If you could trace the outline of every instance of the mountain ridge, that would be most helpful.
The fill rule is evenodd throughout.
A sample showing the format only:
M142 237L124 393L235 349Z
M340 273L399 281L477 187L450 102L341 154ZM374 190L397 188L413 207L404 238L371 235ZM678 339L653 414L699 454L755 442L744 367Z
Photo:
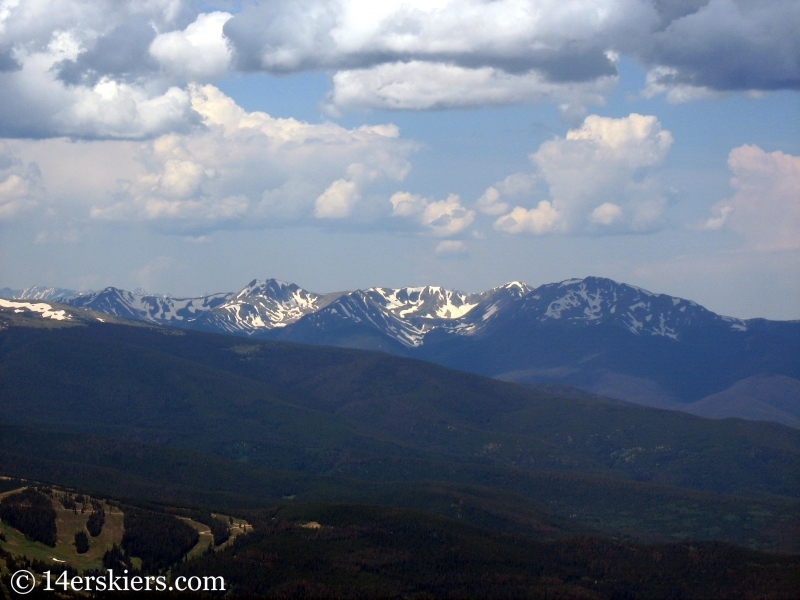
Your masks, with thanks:
M238 292L226 292L189 297L131 292L110 286L98 291L83 292L39 286L18 290L3 287L1 297L50 300L128 318L212 331L257 335L267 330L286 327L304 317L324 310L333 311L336 303L352 299L380 308L396 320L411 323L416 335L412 343L402 330L397 331L396 340L406 345L421 345L425 334L439 327L456 334L471 335L478 329L476 314L487 320L498 310L497 295L516 289L516 297L526 297L526 309L537 313L539 320L556 319L593 321L605 319L619 320L634 334L646 333L677 339L678 335L669 318L679 324L688 320L675 313L705 313L730 325L732 330L745 331L749 322L763 319L742 319L714 314L691 300L651 292L639 287L599 277L587 277L582 279L570 279L535 287L516 281L481 292L467 293L436 286L389 288L375 287L359 290L318 294L277 279L253 280ZM659 305L658 319L641 309L650 308L654 299ZM211 319L204 313L237 313L234 317ZM617 300L631 303L616 316ZM359 318L346 309L342 311L345 317ZM236 322L236 326L222 326L223 322ZM249 309L245 315L240 314L245 306ZM670 300L675 310L668 308ZM566 293L558 295L566 287Z
M24 294L39 298L52 294L62 304L158 325L265 340L275 340L383 351L510 381L543 384L565 384L639 404L679 410L752 377L787 377L800 382L800 321L774 321L763 319L740 319L716 314L694 302L596 276L534 286L515 281L483 292L465 293L436 286L393 288L378 287L319 295L278 279L252 280L240 291L185 298L139 294L110 287L97 292L63 295L65 290L30 288ZM766 418L796 427L795 409L751 411L740 401L718 402L713 417Z

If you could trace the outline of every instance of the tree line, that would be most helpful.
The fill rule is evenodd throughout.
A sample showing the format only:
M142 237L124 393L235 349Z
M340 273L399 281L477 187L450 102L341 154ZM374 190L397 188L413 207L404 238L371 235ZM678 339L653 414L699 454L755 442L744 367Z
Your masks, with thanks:
M124 526L125 532L122 539L121 546L127 556L136 556L142 560L142 572L154 573L169 567L182 559L199 541L199 534L191 525L171 515L130 507L124 507Z
M56 512L49 497L32 488L28 488L20 492L5 497L0 503L0 518L6 523L15 528L32 539L51 547L55 547L57 540Z

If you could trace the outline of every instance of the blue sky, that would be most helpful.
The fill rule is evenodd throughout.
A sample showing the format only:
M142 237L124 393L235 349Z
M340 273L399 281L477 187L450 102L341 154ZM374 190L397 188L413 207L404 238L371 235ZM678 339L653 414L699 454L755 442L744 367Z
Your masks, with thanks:
M164 0L147 3L30 1L0 10L0 287L21 288L36 284L89 290L111 285L184 295L239 289L254 278L280 277L317 292L365 287L435 284L474 292L517 279L533 285L595 274L691 299L715 311L739 317L800 318L800 47L796 32L800 8L794 1L710 0L607 0L592 2L443 0L436 2L387 2L378 6L357 0L216 4Z

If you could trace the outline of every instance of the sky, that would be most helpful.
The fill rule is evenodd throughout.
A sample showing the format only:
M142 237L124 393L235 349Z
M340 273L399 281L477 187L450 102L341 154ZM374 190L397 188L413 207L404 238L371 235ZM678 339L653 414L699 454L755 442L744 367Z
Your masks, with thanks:
M741 318L800 319L800 4L795 0L336 0L226 2L175 0L0 0L0 287L54 286L84 291L112 286L185 296L240 289L253 279L278 278L317 292L363 288L437 285L473 293L516 280L536 285L577 277L600 276L693 300L716 312Z

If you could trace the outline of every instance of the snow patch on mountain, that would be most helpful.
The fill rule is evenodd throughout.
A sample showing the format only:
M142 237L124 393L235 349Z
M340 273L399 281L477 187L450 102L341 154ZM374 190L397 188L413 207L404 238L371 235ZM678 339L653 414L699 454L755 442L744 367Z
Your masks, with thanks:
M297 321L306 315L314 313L325 307L341 294L316 294L305 290L294 284L272 279L263 281L253 280L239 292L234 294L205 315L197 323L205 328L216 328L227 333L242 333L251 335L262 331L285 327Z
M339 336L350 326L365 327L408 348L419 348L429 339L439 339L443 336L482 336L504 327L538 327L557 323L566 326L618 326L634 335L656 336L679 341L688 329L697 324L721 326L736 332L748 331L748 323L744 320L719 316L690 301L595 277L587 277L533 287L516 281L479 293L465 293L436 286L393 288L376 287L351 292L320 294L307 291L294 284L273 279L252 281L238 292L207 295L196 298L179 298L132 293L114 288L64 297L60 302L117 316L167 325L238 335L269 337L273 331L286 330L281 339L293 339L293 327L302 323L302 339L314 344L320 335ZM40 294L48 288L37 288Z
M42 303L15 302L3 299L0 299L0 307L13 309L15 313L22 313L26 311L41 313L42 318L47 318L60 321L67 320L71 320L72 316L62 309L54 309L50 304Z
M431 319L456 319L462 317L475 307L478 303L469 301L468 295L436 286L427 286L423 287L409 287L396 289L386 288L370 288L364 292L373 297L378 303L382 302L385 309L401 318L411 317Z
M61 299L63 303L76 307L85 308L121 317L161 324L178 324L192 320L226 300L232 294L214 294L198 298L174 298L170 296L161 296L145 295L109 287L97 292L83 293Z
M548 301L542 316L543 321L547 319L601 323L606 322L617 323L635 335L653 335L678 340L683 329L697 319L710 317L719 318L693 302L661 294L656 294L641 288L601 278L590 277L582 280L573 279L555 284L550 284L537 288L534 298L538 301ZM533 305L528 308L535 313L538 309ZM737 325L742 326L742 320L735 320Z

